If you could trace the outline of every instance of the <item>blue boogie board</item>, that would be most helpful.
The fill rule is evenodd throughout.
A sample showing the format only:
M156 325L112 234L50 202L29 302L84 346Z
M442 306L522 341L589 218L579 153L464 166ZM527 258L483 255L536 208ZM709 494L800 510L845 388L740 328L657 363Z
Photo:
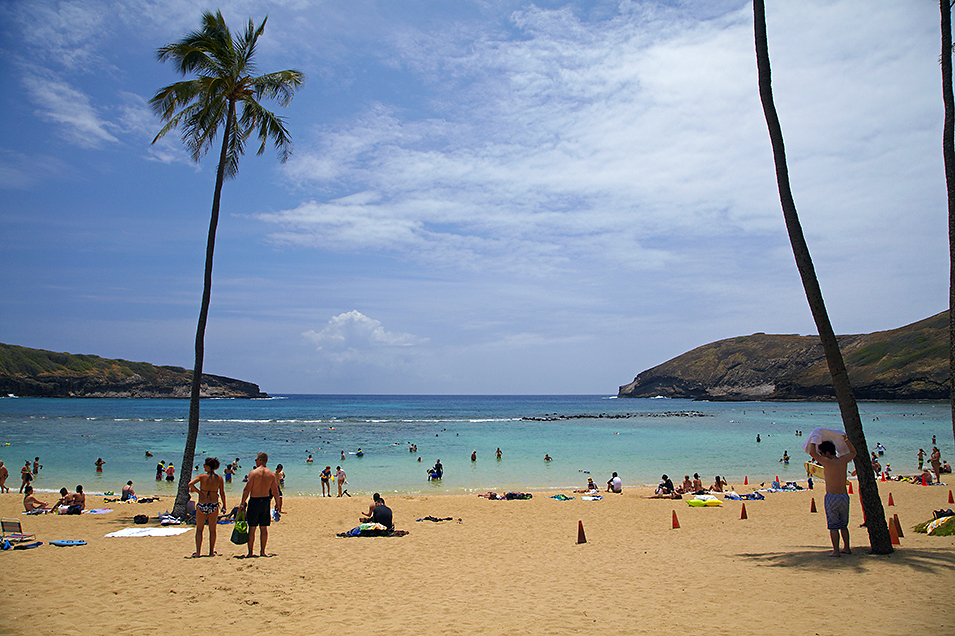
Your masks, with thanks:
M49 541L50 545L61 546L59 547L70 546L77 546L86 545L87 541L79 540L65 539L67 540L59 540Z

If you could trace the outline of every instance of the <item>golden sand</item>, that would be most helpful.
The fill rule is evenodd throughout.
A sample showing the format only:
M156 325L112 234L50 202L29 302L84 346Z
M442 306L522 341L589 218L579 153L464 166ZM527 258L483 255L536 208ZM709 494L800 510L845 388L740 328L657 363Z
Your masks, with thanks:
M327 633L337 636L352 634L786 634L955 634L955 537L930 537L910 530L947 504L949 488L883 482L879 488L885 504L891 492L895 505L885 511L898 515L904 532L900 548L890 556L870 556L858 496L852 497L851 524L853 555L831 559L821 491L767 494L765 500L745 502L748 519L741 520L741 502L725 501L720 508L692 508L682 501L644 499L648 489L629 489L598 501L558 501L539 491L531 500L491 501L472 495L385 496L398 528L410 533L400 538L339 538L334 535L355 526L371 501L367 498L288 498L281 521L271 526L268 558L238 559L246 548L229 543L232 525L219 526L218 557L193 559L194 531L172 537L104 538L107 533L133 526L134 514L155 515L171 507L172 499L150 504L103 504L99 497L88 497L88 507L114 507L106 515L22 515L21 497L14 492L0 496L2 517L15 517L40 540L84 539L89 545L1 552L4 587L0 599L0 633L7 634L281 634ZM583 523L587 543L577 545L578 521ZM454 521L415 521L428 515ZM671 527L674 510L681 528ZM820 512L810 513L811 496Z

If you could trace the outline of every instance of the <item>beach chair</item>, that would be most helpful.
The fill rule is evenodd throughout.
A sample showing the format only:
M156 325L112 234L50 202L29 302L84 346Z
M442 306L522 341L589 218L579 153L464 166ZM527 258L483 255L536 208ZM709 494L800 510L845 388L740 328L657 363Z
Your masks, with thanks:
M2 519L0 522L0 527L2 527L2 539L15 543L28 541L36 539L36 534L23 534L21 523L18 519Z

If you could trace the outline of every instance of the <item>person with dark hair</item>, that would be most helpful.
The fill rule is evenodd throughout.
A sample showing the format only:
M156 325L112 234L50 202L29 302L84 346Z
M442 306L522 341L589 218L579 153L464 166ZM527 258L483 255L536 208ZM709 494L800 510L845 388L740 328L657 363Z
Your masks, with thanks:
M25 495L23 501L24 508L26 512L30 512L42 510L45 511L49 510L48 503L38 501L34 495L34 488L29 484L25 489Z
M134 483L130 480L122 489L120 501L128 501L130 500L135 501L136 499L135 493L131 483Z
M694 478L692 484L692 491L696 494L703 494L705 491L703 486L702 481L698 473L694 473Z
M385 526L389 532L394 531L393 520L393 514L391 509L386 505L378 492L373 495L373 502L372 506L369 510L369 515L366 517L360 517L360 522L365 523L369 522L378 523Z
M844 434L843 439L849 452L838 456L835 444L830 440L822 441L818 446L814 443L808 444L808 452L824 469L824 476L826 485L825 506L828 527L833 549L829 557L839 557L843 554L851 554L848 528L849 506L849 498L846 487L847 465L856 455L856 449ZM840 552L840 533L844 547Z
M275 474L267 468L268 454L260 451L255 460L256 467L250 471L247 480L240 505L240 510L245 510L249 527L249 536L247 557L253 557L255 538L255 528L259 527L261 540L260 551L260 556L268 556L266 550L269 527L271 522L270 501L274 496L276 500L275 511L280 514L282 506L282 498ZM248 508L246 511L246 503L248 499Z
M617 472L613 472L611 479L607 483L607 492L622 493L622 481Z
M662 474L661 481L656 490L656 495L672 495L674 491L674 486L672 481L667 474Z
M195 512L196 518L196 531L195 536L196 550L191 557L199 557L201 553L201 547L204 527L209 524L209 556L216 556L215 543L216 545L218 513L220 509L219 497L221 497L221 504L223 511L226 506L226 500L223 478L214 471L219 468L220 463L216 457L209 457L205 459L204 466L205 473L197 476L189 482L189 491L198 493L198 501Z
M85 506L85 496L82 485L77 485L76 490L69 501L68 509L67 509L66 514L81 514Z
M321 483L322 487L322 497L331 496L330 484L331 474L331 470L330 465L326 465L326 467L321 471L320 478Z
M33 478L32 469L31 471L29 459L25 461L25 466L21 468L21 478L22 482L19 491L22 494L24 491L25 487L29 485Z

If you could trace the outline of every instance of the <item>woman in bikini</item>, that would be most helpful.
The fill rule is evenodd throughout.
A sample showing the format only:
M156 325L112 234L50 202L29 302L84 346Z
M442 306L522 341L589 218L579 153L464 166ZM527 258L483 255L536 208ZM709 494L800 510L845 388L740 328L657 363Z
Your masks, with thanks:
M226 509L226 502L223 477L214 473L220 464L216 457L208 457L204 464L205 474L200 474L189 482L190 491L198 493L198 501L196 505L196 550L192 556L199 557L201 553L201 547L204 527L208 522L209 528L209 556L216 556L215 548L218 513L220 508L219 497L221 497L222 508Z

